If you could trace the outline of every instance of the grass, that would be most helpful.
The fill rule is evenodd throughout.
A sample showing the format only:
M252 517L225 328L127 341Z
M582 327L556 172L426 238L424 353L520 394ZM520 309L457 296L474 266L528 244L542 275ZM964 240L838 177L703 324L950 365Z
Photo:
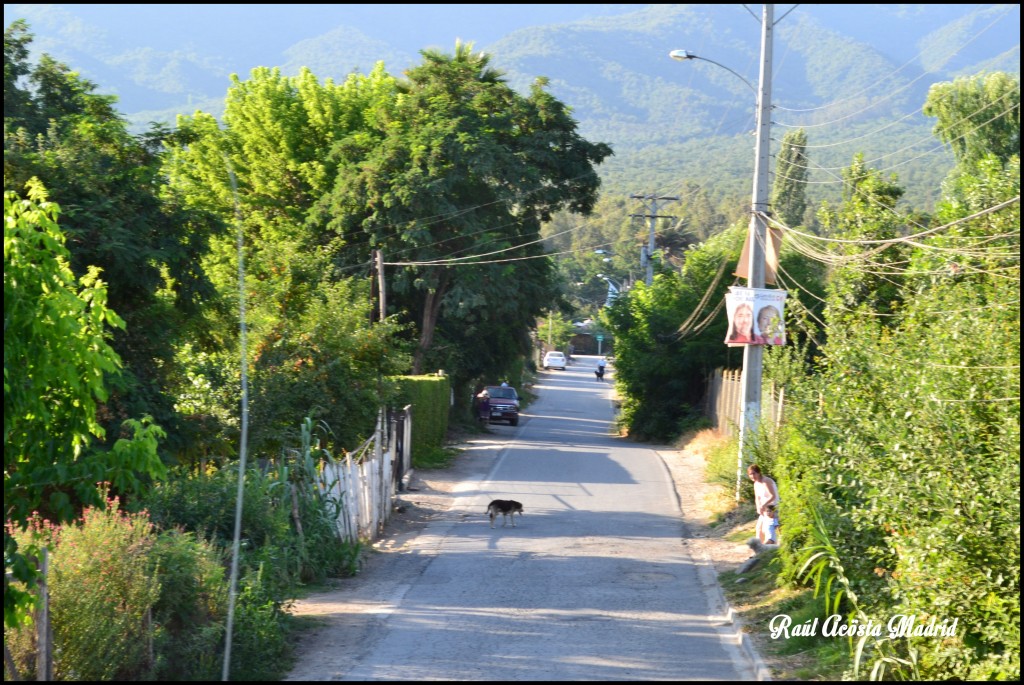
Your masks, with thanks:
M773 617L784 614L792 620L791 627L811 621L816 617L824 618L822 598L815 598L813 589L779 586L780 561L778 548L762 552L758 563L742 575L731 571L720 573L718 580L729 605L735 610L744 626L744 631L754 637L758 649L766 660L770 661L774 680L840 680L850 664L848 640L820 635L804 637L791 634L789 638L770 639L770 624ZM703 455L706 465L705 482L719 486L705 504L712 515L711 526L722 539L742 544L754 535L755 522L749 483L741 492L743 499L739 503L735 500L737 444L735 439L722 438L713 431L700 431L685 437L678 447Z
M792 635L771 640L771 621L775 616L786 615L791 619L791 627L801 625L818 617L824 620L822 600L810 588L781 586L779 580L780 561L778 548L761 552L758 563L743 574L731 571L722 572L718 578L723 593L744 624L744 632L758 636L757 645L762 654L772 662L773 678L779 680L841 680L850 663L849 647L845 639L821 636L820 623L817 636ZM750 503L736 504L733 499L731 510L720 513L718 525L730 525L734 528L722 537L727 540L742 544L754 535L754 520L744 520L742 513Z
M431 469L444 469L449 467L461 451L453 447L435 447L415 456L413 460L413 466L418 469L430 470Z
M719 582L729 603L737 612L744 624L744 631L762 636L757 646L773 662L773 678L780 680L841 680L844 672L849 666L849 647L845 639L821 636L819 628L815 636L792 635L772 640L770 626L773 617L786 614L791 620L791 626L802 625L816 618L823 619L822 602L809 588L780 587L778 583L777 549L762 552L760 561L747 573L723 572L719 577ZM733 535L744 539L750 535L741 531Z

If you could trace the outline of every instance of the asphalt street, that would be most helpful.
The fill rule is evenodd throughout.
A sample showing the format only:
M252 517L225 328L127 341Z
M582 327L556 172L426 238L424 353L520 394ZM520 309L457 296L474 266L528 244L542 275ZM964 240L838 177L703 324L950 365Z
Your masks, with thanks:
M729 636L728 624L699 576L699 567L682 545L683 526L671 477L654 449L618 437L612 433L611 370L603 383L594 377L594 358L582 357L564 371L542 372L533 390L540 398L524 411L518 427L492 425L492 430L504 443L487 478L467 484L453 507L466 513L428 528L412 543L432 557L419 573L394 593L391 606L346 672L332 674L336 680L753 680L753 664ZM512 525L491 527L482 512L494 497L522 502L525 514Z

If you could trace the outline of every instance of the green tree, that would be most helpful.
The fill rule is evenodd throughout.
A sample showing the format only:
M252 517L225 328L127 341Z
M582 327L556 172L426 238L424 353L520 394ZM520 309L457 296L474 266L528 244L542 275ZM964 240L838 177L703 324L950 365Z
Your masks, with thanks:
M806 133L802 128L786 132L783 138L777 160L774 183L771 194L770 205L776 217L785 225L795 227L802 224L807 205L806 193L809 170L806 154L807 138Z
M546 316L538 318L535 324L537 336L547 347L550 343L549 349L561 351L568 355L567 345L576 331L572 321L555 311L549 311Z
M319 197L333 185L338 161L331 151L336 141L350 137L365 141L373 138L364 121L395 95L394 81L379 67L367 76L353 74L343 83L321 82L307 69L295 77L283 77L278 69L254 68L248 81L232 76L222 128L212 116L202 113L179 119L179 132L167 155L165 168L173 191L186 205L201 208L241 231L244 246L251 373L252 446L255 451L274 457L285 444L298 444L293 428L304 416L322 420L330 426L337 447L350 449L373 430L377 407L388 398L388 387L379 378L406 370L407 357L393 339L399 326L395 321L371 323L374 306L369 291L368 250L350 244L307 218ZM233 234L214 237L210 258L202 264L219 291L218 305L206 312L217 344L189 353L196 364L189 372L190 383L180 390L196 400L201 414L220 413L237 405L237 393L227 397L209 393L199 399L192 390L197 384L211 388L227 378L238 388L237 353L238 244Z
M959 164L974 165L985 155L992 154L1004 162L1014 155L1020 156L1020 87L1019 76L998 72L989 74L960 78L954 81L932 85L922 112L938 119L933 133L942 141L951 146Z
M896 204L903 193L894 176L886 181L878 171L865 166L862 154L857 154L850 167L843 170L843 202L836 210L825 206L818 212L823 231L828 237L844 241L836 251L841 255L834 260L843 267L833 270L828 279L829 305L827 310L830 332L844 320L852 320L891 312L898 306L900 297L898 267L906 259L905 249L893 243L887 244L880 242L897 238L903 229L902 217L896 210Z
M32 106L30 93L19 84L29 73L28 59L29 55L29 45L32 39L26 20L18 19L5 29L4 56L5 85L4 90L4 121L24 122L30 119Z
M713 236L728 228L729 220L721 211L712 204L708 190L705 186L692 182L687 182L680 192L682 209L680 213L684 216L688 232L692 234L701 242L708 240Z
M112 439L123 419L148 413L173 434L167 447L175 451L185 446L169 389L179 371L173 363L175 342L179 337L202 333L198 310L211 289L199 265L216 225L206 214L186 209L172 197L164 195L158 154L166 131L156 129L141 137L131 136L114 108L115 98L95 93L95 85L44 54L35 66L27 62L30 37L24 24L16 21L5 33L5 101L22 102L5 119L5 190L20 191L31 177L40 178L54 202L65 208L61 221L73 273L81 277L97 266L104 274L110 306L127 324L115 332L110 344L124 363L121 375L111 381L100 421Z
M615 338L617 388L624 397L620 421L632 437L640 439L669 440L698 425L701 418L700 404L706 389L707 377L715 368L730 365L730 350L724 344L726 321L723 305L728 283L723 277L727 268L736 266L746 229L738 224L706 242L688 249L681 272L656 274L652 286L639 283L602 312Z
M567 107L548 93L543 78L533 85L529 97L518 96L490 66L487 55L472 53L472 45L457 43L454 55L424 50L422 64L408 71L399 95L371 118L376 133L340 142L336 152L343 159L336 185L324 203L320 215L326 226L348 239L381 248L393 266L388 271L389 303L415 317L417 341L413 370L444 367L463 380L478 374L479 368L467 368L466 362L488 354L481 340L510 340L521 355L529 349L526 333L536 316L556 297L551 266L538 242L540 226L562 208L585 214L595 206L599 180L593 167L612 152L606 145L587 142L579 136ZM466 258L494 254L491 260Z
M44 188L32 180L25 200L12 191L5 191L5 358L4 375L5 459L4 520L23 529L32 513L38 510L61 522L72 518L81 504L103 505L96 483L109 482L120 492L138 488L141 477L162 475L164 467L157 455L157 442L164 432L147 420L126 422L129 436L119 439L110 450L99 450L94 443L105 436L96 411L107 396L105 378L119 371L121 361L108 342L110 328L123 327L123 322L107 305L106 289L95 268L76 281L70 267L64 236L57 225L58 207L47 201ZM31 588L36 574L24 551L19 551L10 530L5 528L5 569ZM8 577L4 591L5 624L14 625L31 596L12 585Z

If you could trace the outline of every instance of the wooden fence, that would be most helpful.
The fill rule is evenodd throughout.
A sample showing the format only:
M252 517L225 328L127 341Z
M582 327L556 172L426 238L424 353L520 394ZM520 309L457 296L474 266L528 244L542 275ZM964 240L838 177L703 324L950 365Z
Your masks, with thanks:
M329 500L336 505L338 535L348 542L377 538L391 513L396 492L404 488L411 474L411 434L412 426L411 405L401 410L380 413L374 435L357 450L332 463L325 464L321 472L321 488ZM42 576L38 588L40 599L35 619L37 644L37 680L48 681L52 679L53 670L52 629L49 615L48 570L48 555L44 548L40 565ZM5 679L20 680L20 676L5 642Z
M737 369L725 369L719 368L710 374L703 412L714 423L716 430L725 435L732 436L737 433L743 409L743 394L742 371ZM777 426L781 421L784 408L784 390L776 391L772 385L762 396L761 417L765 420L772 420Z
M410 473L411 431L411 408L407 406L400 412L393 413L387 418L381 412L374 435L358 449L331 463L324 464L320 474L320 487L328 499L336 505L339 536L348 542L377 538L391 514L395 493L403 487Z

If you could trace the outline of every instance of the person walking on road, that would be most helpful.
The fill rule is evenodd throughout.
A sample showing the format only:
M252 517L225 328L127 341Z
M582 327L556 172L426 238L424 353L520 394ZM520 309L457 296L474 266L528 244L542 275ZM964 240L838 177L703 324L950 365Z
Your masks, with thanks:
M597 360L597 367L595 373L597 380L603 381L606 364L606 360L603 356Z
M476 397L477 405L477 414L480 421L486 425L490 419L490 396L485 387Z

